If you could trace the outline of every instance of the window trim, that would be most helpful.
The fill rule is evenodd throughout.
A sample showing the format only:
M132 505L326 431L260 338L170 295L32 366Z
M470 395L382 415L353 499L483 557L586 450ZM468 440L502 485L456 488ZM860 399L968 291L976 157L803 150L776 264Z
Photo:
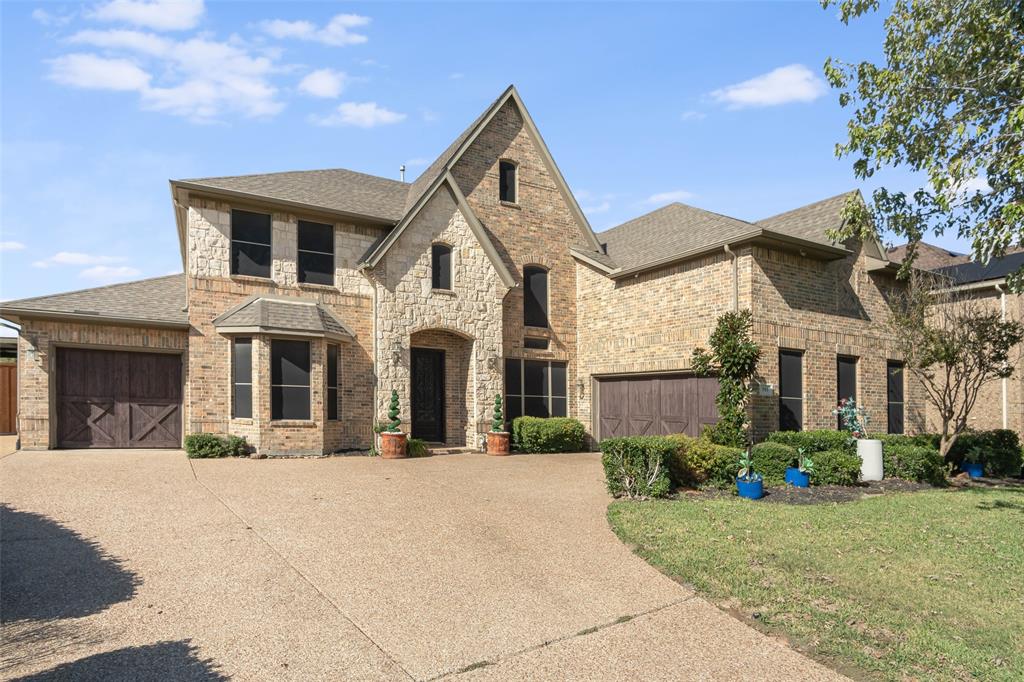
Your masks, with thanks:
M523 287L523 322L524 328L531 329L542 329L551 330L551 268L538 263L528 263L523 265L522 269ZM544 307L544 311L546 325L542 327L528 324L526 320L526 310L527 280L526 271L529 269L535 269L543 271L546 276L546 287Z
M269 339L270 343L269 356L270 363L269 376L271 422L296 422L313 423L313 387L312 383L313 369L313 352L312 341L309 339L280 336L274 336ZM305 386L289 384L273 384L273 345L275 341L301 342L306 344L309 355L310 368L308 373L309 383ZM273 390L276 387L308 388L308 418L295 418L289 417L273 418Z
M519 416L527 416L525 406L527 397L534 398L543 398L548 400L549 413L553 412L552 408L554 399L564 399L566 407L565 416L569 416L570 383L569 378L569 363L565 360L554 360L530 358L504 358L503 373L506 369L509 362L519 363L520 392L514 396L519 398ZM526 394L525 367L525 362L533 362L548 365L546 395ZM555 364L564 367L565 373L565 396L557 396L553 394L553 373L551 369ZM506 405L512 395L507 392L506 380L503 375L503 394ZM511 425L506 407L506 424Z
M261 209L231 205L229 210L228 233L229 248L228 253L228 272L230 277L249 278L261 280L272 280L273 276L274 238L273 232L274 213ZM270 262L267 276L238 273L234 271L233 243L242 243L268 247L270 251ZM269 216L270 220L270 238L267 244L234 238L234 215L236 211Z
M231 402L230 409L231 419L253 419L253 404L254 400L253 385L254 372L252 367L254 358L253 354L255 337L235 337L231 339L231 372L230 376L231 382ZM240 382L236 380L237 372L237 367L236 346L239 341L247 341L249 346L250 368L250 373L249 382ZM240 385L248 385L250 389L249 412L249 416L238 416L236 413L236 404L237 400L236 387Z
M330 222L323 222L310 218L301 218L297 217L295 223L295 234L296 256L295 262L296 270L296 282L300 285L305 286L337 288L337 224ZM299 265L299 256L302 252L321 255L330 255L332 260L331 277L331 284L325 284L301 280L301 269ZM332 252L323 252L299 248L299 236L300 226L303 222L331 228L332 244Z
M340 344L325 344L325 349L324 368L326 377L325 396L324 398L326 407L325 416L326 421L340 421L341 417L340 387L341 363L341 348ZM334 385L332 390L331 382L332 374L330 371L330 363L329 356L331 349L334 349L335 355L335 372L333 373ZM334 402L335 410L335 415L332 419L330 415L330 394L333 389L335 396Z
M509 158L498 158L499 194L499 202L504 205L515 206L519 206L519 174L520 164L514 160ZM514 174L514 180L512 189L513 195L512 200L502 198L501 193L502 174L501 169L502 164L508 164L512 166Z
M447 242L441 241L436 241L431 243L431 290L436 291L450 292L454 291L454 258L455 250L453 245ZM436 258L434 250L439 247L447 249L449 258L448 261L448 273L449 287L436 286L434 279Z

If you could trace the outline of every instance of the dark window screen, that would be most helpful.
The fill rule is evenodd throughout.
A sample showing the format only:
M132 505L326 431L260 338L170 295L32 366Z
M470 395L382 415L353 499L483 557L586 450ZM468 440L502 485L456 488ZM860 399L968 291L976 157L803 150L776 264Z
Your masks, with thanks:
M452 284L451 271L452 248L443 244L434 244L432 247L432 287L435 289L451 289Z
M252 338L236 338L233 344L232 370L233 374L233 418L252 418Z
M779 429L783 431L797 431L802 430L802 354L797 351L784 351L779 352Z
M846 399L856 399L856 378L857 358L846 356L837 356L837 397L836 402ZM840 430L844 428L843 420L841 416L837 416L837 426Z
M334 229L332 225L299 220L298 225L298 282L327 285L334 285Z
M499 188L500 200L513 203L516 203L516 165L507 161L501 161L499 164Z
M525 267L524 272L524 325L544 328L548 327L548 272L542 268L534 267Z
M904 434L904 366L902 362L890 361L887 364L887 409L888 433L897 434Z
M337 420L339 412L338 394L339 372L338 362L339 348L337 345L327 345L327 360L326 364L327 380L327 416L328 420Z
M272 419L310 419L310 343L305 341L273 340L271 346L271 389Z
M567 417L567 368L566 363L512 359L505 361L505 416L509 425L517 416L552 417Z
M271 215L235 209L231 214L231 273L236 274L269 278L271 259Z

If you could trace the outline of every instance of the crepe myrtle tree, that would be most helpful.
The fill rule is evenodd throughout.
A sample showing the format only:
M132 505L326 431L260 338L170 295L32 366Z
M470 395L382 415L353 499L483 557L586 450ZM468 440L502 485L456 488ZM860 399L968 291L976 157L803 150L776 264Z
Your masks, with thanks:
M715 375L720 386L716 401L720 420L710 431L711 440L719 444L734 447L745 447L748 440L746 433L748 422L745 409L750 392L750 383L755 374L762 350L751 338L752 314L749 308L741 311L724 313L718 319L709 340L710 351L697 347L692 354L692 367L697 374L704 376Z
M975 260L986 262L1024 244L1024 74L1024 13L1019 2L996 0L893 0L885 25L882 62L846 63L829 57L824 66L825 77L839 93L839 104L853 109L845 141L837 145L837 156L852 158L855 176L866 180L882 169L899 167L920 174L925 185L911 194L882 187L874 191L870 204L851 199L847 204L845 225L830 236L841 241L852 236L869 237L876 228L887 229L910 244L902 275L908 276L918 243L925 235L951 233L971 241ZM837 8L844 23L879 9L878 0L820 0L824 8ZM1024 289L1024 267L1009 278L1010 289L1017 291Z
M1024 326L1014 320L1006 320L1000 311L975 291L952 287L948 280L932 273L915 270L910 274L908 285L890 297L891 313L888 324L896 351L902 354L907 371L922 384L929 403L936 409L941 427L940 450L944 458L967 427L968 419L976 404L982 388L991 382L1011 375L1021 352L1017 347L1024 338Z

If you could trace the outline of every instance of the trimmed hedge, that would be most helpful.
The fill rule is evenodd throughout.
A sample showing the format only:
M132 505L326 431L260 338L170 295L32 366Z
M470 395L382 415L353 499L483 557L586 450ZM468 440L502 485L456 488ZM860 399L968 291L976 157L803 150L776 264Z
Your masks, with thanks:
M976 447L979 451L979 462L984 465L985 473L992 476L1017 476L1021 473L1022 463L1021 443L1016 431L1001 429L984 431L967 432L960 435L947 457L947 461L959 468L968 452Z
M185 436L184 447L189 458L217 458L231 456L242 456L248 454L249 446L244 438L236 436L230 436L224 437L209 433L196 433Z
M751 452L754 471L762 476L765 486L785 485L785 473L787 468L796 464L798 453L795 448L781 443L773 442L763 442L753 446Z
M834 485L851 486L857 484L860 475L861 461L859 457L847 449L834 449L816 452L811 456L813 461L813 471L811 475L811 482L815 485Z
M867 439L874 439L879 440L883 443L883 447L890 445L904 446L925 447L935 449L939 449L940 435L932 433L925 433L913 435L903 434L893 434L873 433L867 435Z
M678 448L678 442L669 437L649 436L635 436L608 439L601 442L602 459L608 490L614 496L625 496L636 499L666 496L671 488L668 466L668 462Z
M694 438L681 434L667 436L676 446L668 461L670 476L674 485L684 487L713 487L726 488L731 486L734 482L742 449L714 444L706 437Z
M850 435L844 431L822 429L820 430L798 431L780 431L769 434L767 441L787 445L795 449L804 448L806 454L831 450L855 451L855 446Z
M519 417L513 420L512 436L514 447L522 452L535 453L578 452L584 450L585 430L581 422L572 418L553 418Z
M939 485L944 484L946 479L945 475L946 467L938 450L933 448L913 445L897 445L886 443L883 447L883 467L886 476Z

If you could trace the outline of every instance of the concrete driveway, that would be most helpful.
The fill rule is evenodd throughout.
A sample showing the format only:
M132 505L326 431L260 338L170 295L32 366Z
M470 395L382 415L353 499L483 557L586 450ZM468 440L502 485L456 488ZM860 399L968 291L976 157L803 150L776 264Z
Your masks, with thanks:
M435 679L448 676L477 679L834 679L838 676L723 613L645 564L615 538L604 519L608 500L596 454L493 457L457 455L394 462L365 458L188 461L180 451L17 452L0 459L3 633L0 662L4 676L34 679Z

